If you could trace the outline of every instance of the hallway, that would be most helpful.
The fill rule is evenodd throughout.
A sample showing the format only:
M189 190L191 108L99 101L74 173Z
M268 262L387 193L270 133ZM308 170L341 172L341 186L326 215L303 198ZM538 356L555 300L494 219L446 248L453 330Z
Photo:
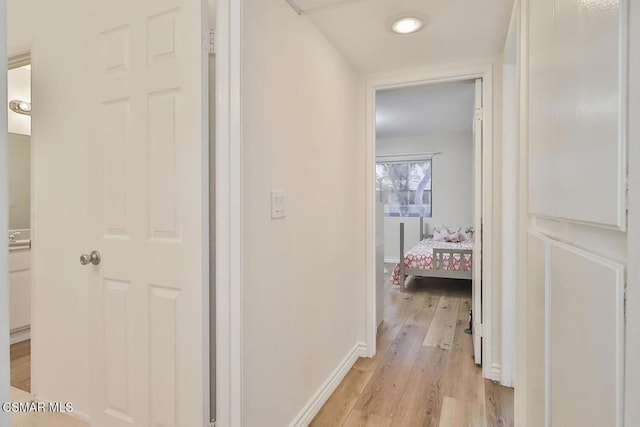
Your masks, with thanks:
M468 327L468 317L471 301L469 282L443 279L422 279L409 283L407 294L402 294L397 287L387 288L385 304L385 319L378 332L378 353L374 359L359 359L313 421L311 426L433 426L448 427L471 426L513 426L513 390L483 379L481 369L473 363L472 338L463 331Z

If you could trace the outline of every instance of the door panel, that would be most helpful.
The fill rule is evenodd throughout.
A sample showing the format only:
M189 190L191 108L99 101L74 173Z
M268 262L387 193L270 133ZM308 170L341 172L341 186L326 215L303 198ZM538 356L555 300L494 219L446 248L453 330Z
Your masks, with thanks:
M106 1L94 20L94 68L90 98L94 109L93 133L96 137L91 155L91 213L95 224L92 248L102 253L102 264L91 267L92 281L90 298L92 318L91 372L92 376L91 405L93 426L171 426L202 425L206 416L204 391L208 386L205 370L206 303L204 249L207 244L205 224L207 171L206 92L205 53L203 49L203 7L200 0L131 2Z
M555 426L622 426L622 414L623 310L624 266L567 245L552 241L549 248L548 295L549 301L548 324L549 360L548 364L550 423Z
M130 352L133 348L131 324L130 298L131 282L104 279L103 285L104 307L104 373L105 383L104 388L105 410L111 415L132 422L133 400L132 389L133 381L132 376L133 372L132 362L135 355Z
M530 211L543 216L604 225L625 229L625 134L621 126L625 123L626 64L625 35L623 6L625 2L581 2L570 0L544 1L530 1L531 23L530 78L530 136L535 143L530 145L530 178L535 184L530 187Z

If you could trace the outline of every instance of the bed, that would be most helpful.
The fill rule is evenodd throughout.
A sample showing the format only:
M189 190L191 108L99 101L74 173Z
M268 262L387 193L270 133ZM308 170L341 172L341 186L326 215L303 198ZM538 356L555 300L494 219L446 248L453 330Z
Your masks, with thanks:
M400 286L403 292L405 291L405 281L407 276L450 278L471 280L473 272L473 243L472 239L458 242L437 241L423 234L423 221L421 217L420 224L420 242L410 250L405 252L405 242L404 223L400 223L400 252L403 261L395 266L392 276L392 284Z

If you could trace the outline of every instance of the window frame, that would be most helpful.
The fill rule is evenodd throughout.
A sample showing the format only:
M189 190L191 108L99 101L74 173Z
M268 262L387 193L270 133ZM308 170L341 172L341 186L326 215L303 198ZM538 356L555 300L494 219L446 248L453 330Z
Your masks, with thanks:
M433 160L435 156L441 153L414 153L410 154L402 154L376 155L375 170L379 164L394 164L429 162L430 164L429 168L431 176L430 189L428 190L430 203L429 215L424 216L404 215L391 215L385 212L384 216L391 218L433 218ZM374 187L376 194L376 199L378 199L378 194L377 185ZM374 170L375 174L375 180L377 184L377 171Z

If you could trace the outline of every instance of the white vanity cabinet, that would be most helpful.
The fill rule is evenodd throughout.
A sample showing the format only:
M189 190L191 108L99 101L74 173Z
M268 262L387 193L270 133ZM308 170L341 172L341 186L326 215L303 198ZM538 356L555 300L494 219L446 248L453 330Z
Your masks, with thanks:
M9 251L9 274L10 296L10 316L11 344L29 339L29 334L31 319L31 251L28 247L20 249L13 249Z

